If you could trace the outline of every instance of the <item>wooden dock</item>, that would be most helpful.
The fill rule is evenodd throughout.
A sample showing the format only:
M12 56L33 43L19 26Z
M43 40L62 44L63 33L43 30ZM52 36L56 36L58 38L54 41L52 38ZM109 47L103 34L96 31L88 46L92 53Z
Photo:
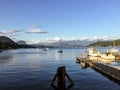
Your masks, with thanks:
M77 57L76 59L76 63L80 63L84 61L85 63L89 64L89 67L93 68L103 73L103 74L107 74L105 75L109 76L114 79L118 81L119 83L120 81L120 69L119 69L105 65L106 64L99 63L95 60L89 60L89 58L85 57L87 58L83 58Z

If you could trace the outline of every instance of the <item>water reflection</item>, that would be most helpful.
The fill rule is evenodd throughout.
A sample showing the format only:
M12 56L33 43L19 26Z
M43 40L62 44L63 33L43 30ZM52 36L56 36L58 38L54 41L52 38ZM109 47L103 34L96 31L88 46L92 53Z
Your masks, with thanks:
M0 64L3 63L9 63L11 60L12 62L13 56L11 55L6 51L4 53L4 51L0 53Z
M10 63L8 62L12 61L13 56L0 56L0 64L3 63Z

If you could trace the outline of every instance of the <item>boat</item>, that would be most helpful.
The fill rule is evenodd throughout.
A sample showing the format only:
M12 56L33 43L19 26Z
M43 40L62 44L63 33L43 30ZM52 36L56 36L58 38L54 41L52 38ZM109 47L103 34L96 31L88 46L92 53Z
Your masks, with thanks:
M96 49L92 47L91 47L87 49L88 55L89 56L98 56L96 57L100 56L99 50Z
M47 47L43 48L44 51L48 51L49 49L50 48L45 48Z
M107 53L103 54L100 54L100 57L104 59L113 60L115 60L115 56L111 53Z
M43 49L44 51L48 51L50 49L46 46L47 42L46 41Z
M120 52L115 52L111 54L115 55L114 56L120 57Z
M64 51L60 50L59 49L58 53L62 53Z
M115 40L113 43L113 48L112 48L108 50L107 49L107 53L109 53L114 54L119 53L118 49L115 48Z

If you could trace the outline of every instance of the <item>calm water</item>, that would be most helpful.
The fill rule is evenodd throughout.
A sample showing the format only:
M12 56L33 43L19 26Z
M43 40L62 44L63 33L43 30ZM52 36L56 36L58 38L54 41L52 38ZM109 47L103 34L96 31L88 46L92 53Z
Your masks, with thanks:
M0 90L55 90L50 86L50 82L55 74L58 67L59 66L66 66L66 70L70 77L71 77L75 84L70 90L120 90L120 85L110 80L104 76L90 68L85 69L81 69L80 65L75 62L76 61L76 57L80 55L81 51L85 51L87 49L63 49L63 53L60 53L56 52L60 49L51 49L47 51L43 51L42 49L20 49L16 50L11 50L0 53Z

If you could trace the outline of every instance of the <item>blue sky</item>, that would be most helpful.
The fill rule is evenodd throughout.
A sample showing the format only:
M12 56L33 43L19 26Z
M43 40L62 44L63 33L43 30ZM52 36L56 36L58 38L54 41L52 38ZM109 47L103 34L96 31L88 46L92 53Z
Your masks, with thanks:
M75 38L77 39L85 37L87 38L100 37L106 36L107 37L118 37L119 39L120 33L120 0L0 0L0 35L3 35L18 39L19 40L35 40L52 39L58 37L58 38L71 39Z

